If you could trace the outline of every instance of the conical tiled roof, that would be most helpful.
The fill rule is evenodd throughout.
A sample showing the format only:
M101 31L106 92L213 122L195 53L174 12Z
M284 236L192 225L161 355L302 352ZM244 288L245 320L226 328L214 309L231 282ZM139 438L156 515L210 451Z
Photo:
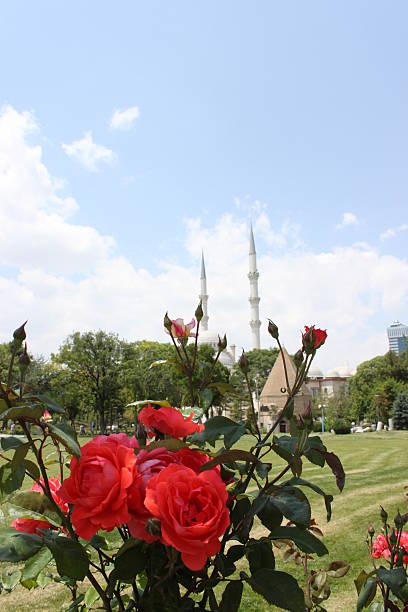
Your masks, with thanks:
M282 393L281 389L287 388L282 353L279 354L265 384L260 396L261 403L265 405L276 403L276 399L283 399L288 393ZM296 375L296 368L285 347L281 347L284 355L290 387L292 387L295 381ZM305 396L309 397L311 394L304 384L303 384L297 396Z

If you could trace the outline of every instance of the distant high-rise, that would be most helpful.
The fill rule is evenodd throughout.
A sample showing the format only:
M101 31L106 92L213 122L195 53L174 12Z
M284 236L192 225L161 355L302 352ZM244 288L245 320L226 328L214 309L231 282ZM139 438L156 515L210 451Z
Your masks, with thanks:
M408 326L404 325L398 321L394 321L387 329L387 333L389 342L389 350L393 352L398 355L402 353L407 349L408 343Z

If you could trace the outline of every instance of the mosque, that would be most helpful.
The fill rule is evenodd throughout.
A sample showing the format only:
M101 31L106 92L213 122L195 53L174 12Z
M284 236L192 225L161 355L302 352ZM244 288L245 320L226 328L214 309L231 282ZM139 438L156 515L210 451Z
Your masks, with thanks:
M354 374L348 366L339 366L332 370L328 371L326 375L315 365L309 371L308 380L299 391L295 399L295 412L299 412L309 404L313 397L317 396L323 400L339 393L347 388L349 378ZM282 355L280 353L260 394L256 393L254 399L258 405L258 416L260 425L268 429L286 402L286 394L281 392L286 386ZM258 288L259 273L257 269L256 252L252 226L251 224L249 240L249 270L248 274L249 284L250 322L252 349L260 349L260 332L261 322L259 316L259 304L260 300ZM208 303L207 282L204 258L202 253L200 281L200 293L199 297L202 303L203 312L198 339L198 344L209 344L217 351L219 336L224 336L208 329ZM236 344L232 344L222 352L218 360L230 370L236 361ZM292 385L296 376L296 368L285 347L282 347L288 369L289 380ZM281 431L286 431L288 424L284 420L281 424Z

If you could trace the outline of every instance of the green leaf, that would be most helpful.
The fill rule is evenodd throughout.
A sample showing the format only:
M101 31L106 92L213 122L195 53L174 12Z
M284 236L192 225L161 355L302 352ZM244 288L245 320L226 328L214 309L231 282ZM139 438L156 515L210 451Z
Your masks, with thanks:
M211 388L215 388L219 393L223 395L226 394L230 394L236 396L240 396L240 394L234 386L229 383L220 381L221 382L214 382L209 384L208 387Z
M249 512L251 507L251 501L246 497L237 500L232 511L231 516L231 521L234 528L238 525Z
M12 460L12 466L16 468L18 466L23 462L27 454L30 447L30 443L26 443L21 445L15 450Z
M228 550L226 555L229 561L233 562L234 563L245 555L245 546L243 545L232 545Z
M89 566L89 560L84 547L78 542L66 537L58 536L54 534L44 535L44 540L51 552L55 560L59 574L75 580L83 580L88 572Z
M219 612L238 612L240 605L242 596L243 588L243 582L236 580L234 580L229 582L223 593L219 608Z
M319 436L313 436L309 437L304 452L304 454L308 460L312 463L321 467L324 467L325 463L325 454L327 450Z
M96 590L92 585L85 593L84 602L87 608L91 606L98 600L99 596L98 592Z
M43 544L42 538L34 534L28 534L24 532L18 531L12 528L7 528L3 529L0 529L0 560L2 561L17 562L24 561L36 554Z
M16 466L11 462L0 466L0 492L4 497L12 493L21 487L24 479L25 473L24 465L21 464Z
M110 549L109 544L105 538L97 534L96 534L91 537L91 538L88 543L90 545L97 550L101 549L108 550Z
M245 434L245 423L237 423L226 417L222 416L217 416L209 419L205 422L205 430L195 435L194 439L200 442L208 442L213 443L222 436L224 437L224 446L228 449Z
M374 598L376 593L377 585L376 581L372 578L368 578L361 588L357 602L357 606L356 611L359 612L364 608L368 606Z
M247 545L246 555L249 563L251 574L253 574L261 569L275 569L275 559L271 542L264 539L262 540L250 540Z
M201 391L200 396L200 407L204 410L206 411L211 405L214 398L214 393L211 389L207 388L205 388Z
M79 607L80 603L81 604L85 597L84 594L81 594L72 602L66 611L67 612L79 612L80 608ZM80 609L82 610L84 609L82 608Z
M49 422L47 426L49 430L57 440L61 442L66 449L71 453L80 458L81 452L80 447L77 440L76 432L68 423L64 422L54 424Z
M29 586L25 584L31 581L35 581L40 573L48 564L52 560L52 555L49 549L44 545L37 553L27 560L24 567L22 581L23 586Z
M253 510L254 514L257 514L261 522L265 527L271 531L273 530L281 524L283 517L283 515L279 508L274 504L272 499L268 496L264 495L262 496L258 496L254 502L253 506Z
M55 413L60 414L65 414L65 410L58 404L53 400L46 395L38 394L34 395L24 395L24 401L28 400L33 402L42 404L42 415L44 411L44 405L48 409L51 414Z
M201 466L200 471L204 471L209 470L220 464L225 463L232 463L239 460L251 462L259 462L256 456L251 453L247 451L235 449L224 451L219 454L213 459L206 463Z
M294 487L286 487L275 490L271 495L272 503L276 506L283 515L298 526L307 527L309 526L311 517L311 510L309 502L307 498L301 490Z
M0 438L0 443L2 450L6 452L7 451L11 449L17 449L17 448L25 443L25 438L19 438L15 436L8 436Z
M16 510L19 516L25 516L29 515L36 519L42 520L47 520L51 523L57 526L61 525L61 520L50 500L43 494L37 491L23 491L15 494L8 502L11 507Z
M111 581L111 577L115 580L132 581L136 575L144 570L146 561L146 547L144 542L132 538L126 541L119 550L114 560L114 569L110 577L110 583Z
M148 400L142 400L133 402L126 405L126 407L133 407L144 406L149 404L151 405L155 405L167 407L171 407L171 404L166 400L150 400L146 399Z
M35 403L31 404L16 405L11 407L6 410L0 415L0 419L7 419L18 420L16 419L39 420L43 413L43 406Z
M305 605L304 594L297 582L292 576L284 572L270 569L261 569L256 572L247 580L253 590L263 596L268 602L286 610L293 612L305 612Z
M383 583L387 585L391 590L394 595L401 598L401 591L407 581L407 577L405 571L403 567L399 567L389 570L382 566L377 569L377 575Z
M30 460L25 459L23 463L25 470L31 475L34 480L38 481L40 478L40 471L38 467L35 463Z
M16 570L12 572L5 570L1 576L1 582L3 587L7 592L11 592L19 582L21 577L21 570Z
M343 490L345 483L345 473L342 465L340 460L337 455L331 452L326 452L324 456L326 461L326 462L332 471L336 478L336 483L340 492Z
M293 486L295 485L308 487L320 495L323 496L326 508L327 516L327 521L329 522L331 518L331 504L333 501L333 496L327 494L319 487L313 483L310 482L303 479L297 478L295 477L282 484L285 486Z
M279 526L272 530L268 537L274 540L278 540L283 539L292 540L301 551L309 554L314 553L320 557L328 554L328 550L322 541L309 531L298 527L284 526Z

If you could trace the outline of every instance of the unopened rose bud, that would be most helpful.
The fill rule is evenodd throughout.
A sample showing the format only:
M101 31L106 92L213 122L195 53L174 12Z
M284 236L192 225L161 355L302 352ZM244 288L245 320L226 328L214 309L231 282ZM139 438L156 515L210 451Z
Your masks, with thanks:
M25 372L27 368L30 364L30 359L27 350L27 343L25 343L24 352L19 355L18 362L19 368L22 373Z
M387 513L381 505L381 511L380 513L381 519L384 525L386 525L388 519L388 515Z
M303 351L300 348L295 354L293 358L293 361L297 369L299 369L304 359Z
M217 337L219 338L218 345L218 351L221 352L227 347L227 338L225 334L222 340L220 336Z
M402 529L402 528L404 525L404 521L403 517L398 510L397 514L394 519L394 523L397 529Z
M244 373L248 373L249 369L249 362L245 354L245 351L243 350L242 354L238 361L238 363L240 370Z
M199 322L202 320L203 316L202 302L200 300L200 302L196 309L195 313L195 317L198 323Z
M22 342L26 339L25 324L26 326L27 321L25 321L22 325L13 332L13 338Z
M155 518L149 518L146 523L145 528L147 533L152 536L160 537L161 535L161 524L159 520Z
M277 325L272 321L269 318L268 330L269 334L275 339L277 340L279 337L279 333Z
M169 319L168 314L167 311L164 317L164 324L163 322L165 329L166 329L170 332L172 326L172 322L170 318Z
M315 349L315 345L316 337L314 327L306 328L307 331L302 335L302 337L303 349L307 356L313 353Z
M370 521L368 529L368 534L371 536L369 537L373 537L375 533L375 530L371 521Z

